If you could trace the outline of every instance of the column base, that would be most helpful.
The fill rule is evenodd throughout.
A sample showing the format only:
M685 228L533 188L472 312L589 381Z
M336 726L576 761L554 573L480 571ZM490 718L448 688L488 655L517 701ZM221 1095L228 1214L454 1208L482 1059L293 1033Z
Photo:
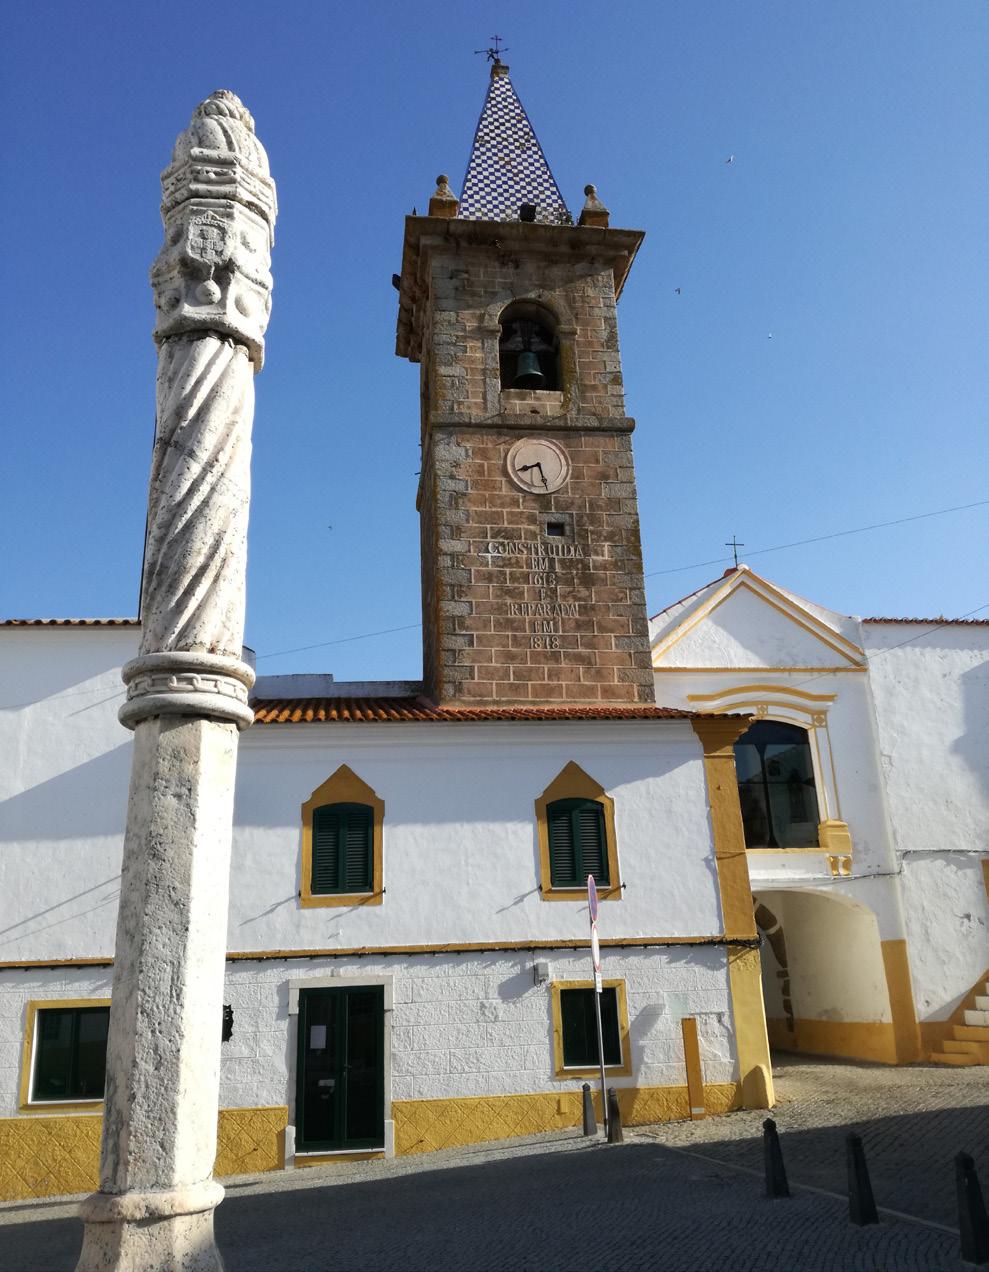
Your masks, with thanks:
M224 1265L214 1240L213 1211L223 1197L224 1189L213 1180L165 1192L111 1194L95 1193L80 1205L80 1216L85 1224L82 1250L75 1272L224 1272Z

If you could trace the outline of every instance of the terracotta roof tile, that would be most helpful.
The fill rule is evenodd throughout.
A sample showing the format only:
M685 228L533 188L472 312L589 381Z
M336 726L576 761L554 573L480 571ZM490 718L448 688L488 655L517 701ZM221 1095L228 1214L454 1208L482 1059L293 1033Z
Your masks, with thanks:
M989 618L947 618L943 617L929 618L889 617L864 617L860 621L867 624L919 624L937 627L952 625L989 625Z
M13 618L0 621L0 627L12 627L23 626L36 627L40 626L75 627L140 627L140 620L136 618L42 618L22 619Z
M521 721L669 719L687 719L696 717L699 713L672 708L651 706L610 706L576 705L570 706L440 707L421 697L382 697L342 698L261 699L254 701L255 722L261 724L312 723Z

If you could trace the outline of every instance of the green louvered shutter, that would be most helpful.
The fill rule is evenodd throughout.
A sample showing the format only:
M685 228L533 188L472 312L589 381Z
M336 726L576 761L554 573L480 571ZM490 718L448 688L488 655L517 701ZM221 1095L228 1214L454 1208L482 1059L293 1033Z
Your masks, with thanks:
M371 892L373 885L373 810L370 806L355 804L335 804L322 807L314 811L312 834L312 876L311 885L313 894Z
M580 883L577 855L570 806L575 801L563 800L549 805L547 809L547 819L550 861L551 887L577 887Z
M349 805L344 840L344 874L347 892L371 892L373 885L373 809L364 805Z
M314 894L334 893L340 891L339 858L339 848L341 825L340 806L326 806L315 810L313 817L312 840L312 874L311 887Z
M552 802L547 809L547 821L550 859L551 887L583 887L589 874L593 875L596 883L608 886L610 882L603 807L598 801L584 799L565 799Z
M580 877L586 881L587 875L593 875L596 884L608 885L610 881L608 867L603 807L595 801L589 801L573 810L574 827L580 861Z

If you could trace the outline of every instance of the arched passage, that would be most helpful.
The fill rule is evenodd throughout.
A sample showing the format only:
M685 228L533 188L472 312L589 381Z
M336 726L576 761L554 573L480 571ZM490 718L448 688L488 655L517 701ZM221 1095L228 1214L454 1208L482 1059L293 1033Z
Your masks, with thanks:
M771 1046L776 1050L825 1055L893 1064L900 1060L877 918L869 908L846 898L807 889L759 890L756 896L756 920L760 933L764 998Z

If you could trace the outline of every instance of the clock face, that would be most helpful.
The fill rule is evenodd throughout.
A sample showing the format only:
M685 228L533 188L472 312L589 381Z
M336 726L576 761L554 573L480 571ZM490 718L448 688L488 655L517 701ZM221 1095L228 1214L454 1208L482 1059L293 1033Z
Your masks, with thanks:
M554 441L541 438L526 438L517 442L511 447L506 460L508 474L515 485L527 493L548 494L560 489L569 479L571 468L569 456L563 447Z

